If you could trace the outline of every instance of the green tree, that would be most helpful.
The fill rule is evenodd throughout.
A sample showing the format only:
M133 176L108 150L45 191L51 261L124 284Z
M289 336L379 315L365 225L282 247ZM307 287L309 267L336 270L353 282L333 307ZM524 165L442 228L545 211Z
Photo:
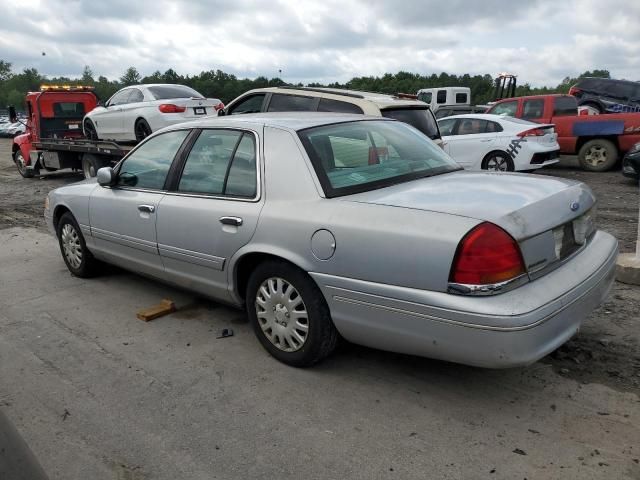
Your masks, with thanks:
M0 82L3 82L9 79L12 75L12 64L3 60L0 60Z
M83 68L83 73L81 79L83 85L94 85L95 81L94 80L94 74L91 68L87 65Z
M135 67L131 66L126 70L124 74L120 79L120 83L124 86L126 86L140 83L141 77L139 73Z

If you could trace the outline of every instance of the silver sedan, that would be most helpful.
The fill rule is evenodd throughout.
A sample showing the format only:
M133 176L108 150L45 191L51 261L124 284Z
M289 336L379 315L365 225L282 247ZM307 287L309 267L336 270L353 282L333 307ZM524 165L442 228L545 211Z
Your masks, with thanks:
M212 118L171 127L154 134L129 153L115 168L101 168L96 179L56 189L48 196L45 216L50 229L58 238L63 259L72 274L85 278L97 273L103 261L192 290L246 310L260 343L277 359L294 366L310 366L333 352L339 337L371 347L486 367L507 367L531 364L560 346L578 331L582 322L607 295L613 282L617 245L615 237L594 228L594 196L586 185L574 181L518 174L465 171L418 130L398 121L354 115L291 113Z

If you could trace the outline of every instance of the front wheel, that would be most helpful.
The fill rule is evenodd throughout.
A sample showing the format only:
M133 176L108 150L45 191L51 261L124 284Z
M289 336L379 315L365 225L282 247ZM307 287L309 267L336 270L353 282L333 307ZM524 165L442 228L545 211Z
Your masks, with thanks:
M93 256L87 247L79 226L73 216L70 212L65 212L59 220L57 227L57 235L61 252L65 263L70 272L77 277L86 278L92 277L97 273L98 267L98 262Z
M497 171L514 171L514 165L513 161L509 155L505 152L492 152L483 159L481 166L482 170Z
M84 131L86 138L90 140L95 141L99 140L97 130L94 124L91 119L85 119L84 124Z
M14 154L14 161L18 170L18 171L23 178L32 178L39 174L39 169L35 168L27 168L24 157L23 156L21 150L17 150Z
M308 275L290 264L278 261L268 261L258 266L251 276L247 288L246 301L247 313L252 324L256 335L263 346L271 355L282 362L295 367L305 367L313 365L328 356L336 348L338 333L331 319L329 309L320 290Z
M584 170L598 172L603 172L609 170L614 167L618 159L619 153L617 147L612 141L604 139L594 139L586 142L580 149L578 153L578 158L580 165Z

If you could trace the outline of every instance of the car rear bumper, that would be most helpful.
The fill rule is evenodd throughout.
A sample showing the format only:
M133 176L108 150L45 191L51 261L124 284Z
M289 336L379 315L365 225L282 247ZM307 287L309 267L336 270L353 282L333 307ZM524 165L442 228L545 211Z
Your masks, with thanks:
M385 350L434 358L471 365L490 368L516 367L533 363L562 345L578 331L582 322L607 296L615 277L615 262L617 255L617 241L611 235L598 231L583 250L562 266L542 277L510 292L488 297L467 297L374 283L320 274L311 274L325 295L336 327L344 337L352 342Z

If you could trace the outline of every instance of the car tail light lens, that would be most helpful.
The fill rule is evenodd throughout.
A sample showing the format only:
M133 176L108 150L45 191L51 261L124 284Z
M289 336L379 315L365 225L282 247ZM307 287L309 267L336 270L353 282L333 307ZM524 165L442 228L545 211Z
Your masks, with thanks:
M543 129L537 128L532 129L528 130L518 133L517 136L523 138L523 137L540 136L544 136L547 132Z
M172 104L162 104L158 107L161 113L181 113L186 111L186 107Z
M225 106L224 103L220 102L220 103L214 106L214 110L217 111L222 110L224 107Z
M578 95L582 93L582 90L576 87L571 87L569 90L569 95L577 96Z
M467 233L460 243L454 259L450 276L450 282L468 285L484 285L501 283L515 278L525 273L525 265L518 244L509 234L499 227L491 223L482 223Z

